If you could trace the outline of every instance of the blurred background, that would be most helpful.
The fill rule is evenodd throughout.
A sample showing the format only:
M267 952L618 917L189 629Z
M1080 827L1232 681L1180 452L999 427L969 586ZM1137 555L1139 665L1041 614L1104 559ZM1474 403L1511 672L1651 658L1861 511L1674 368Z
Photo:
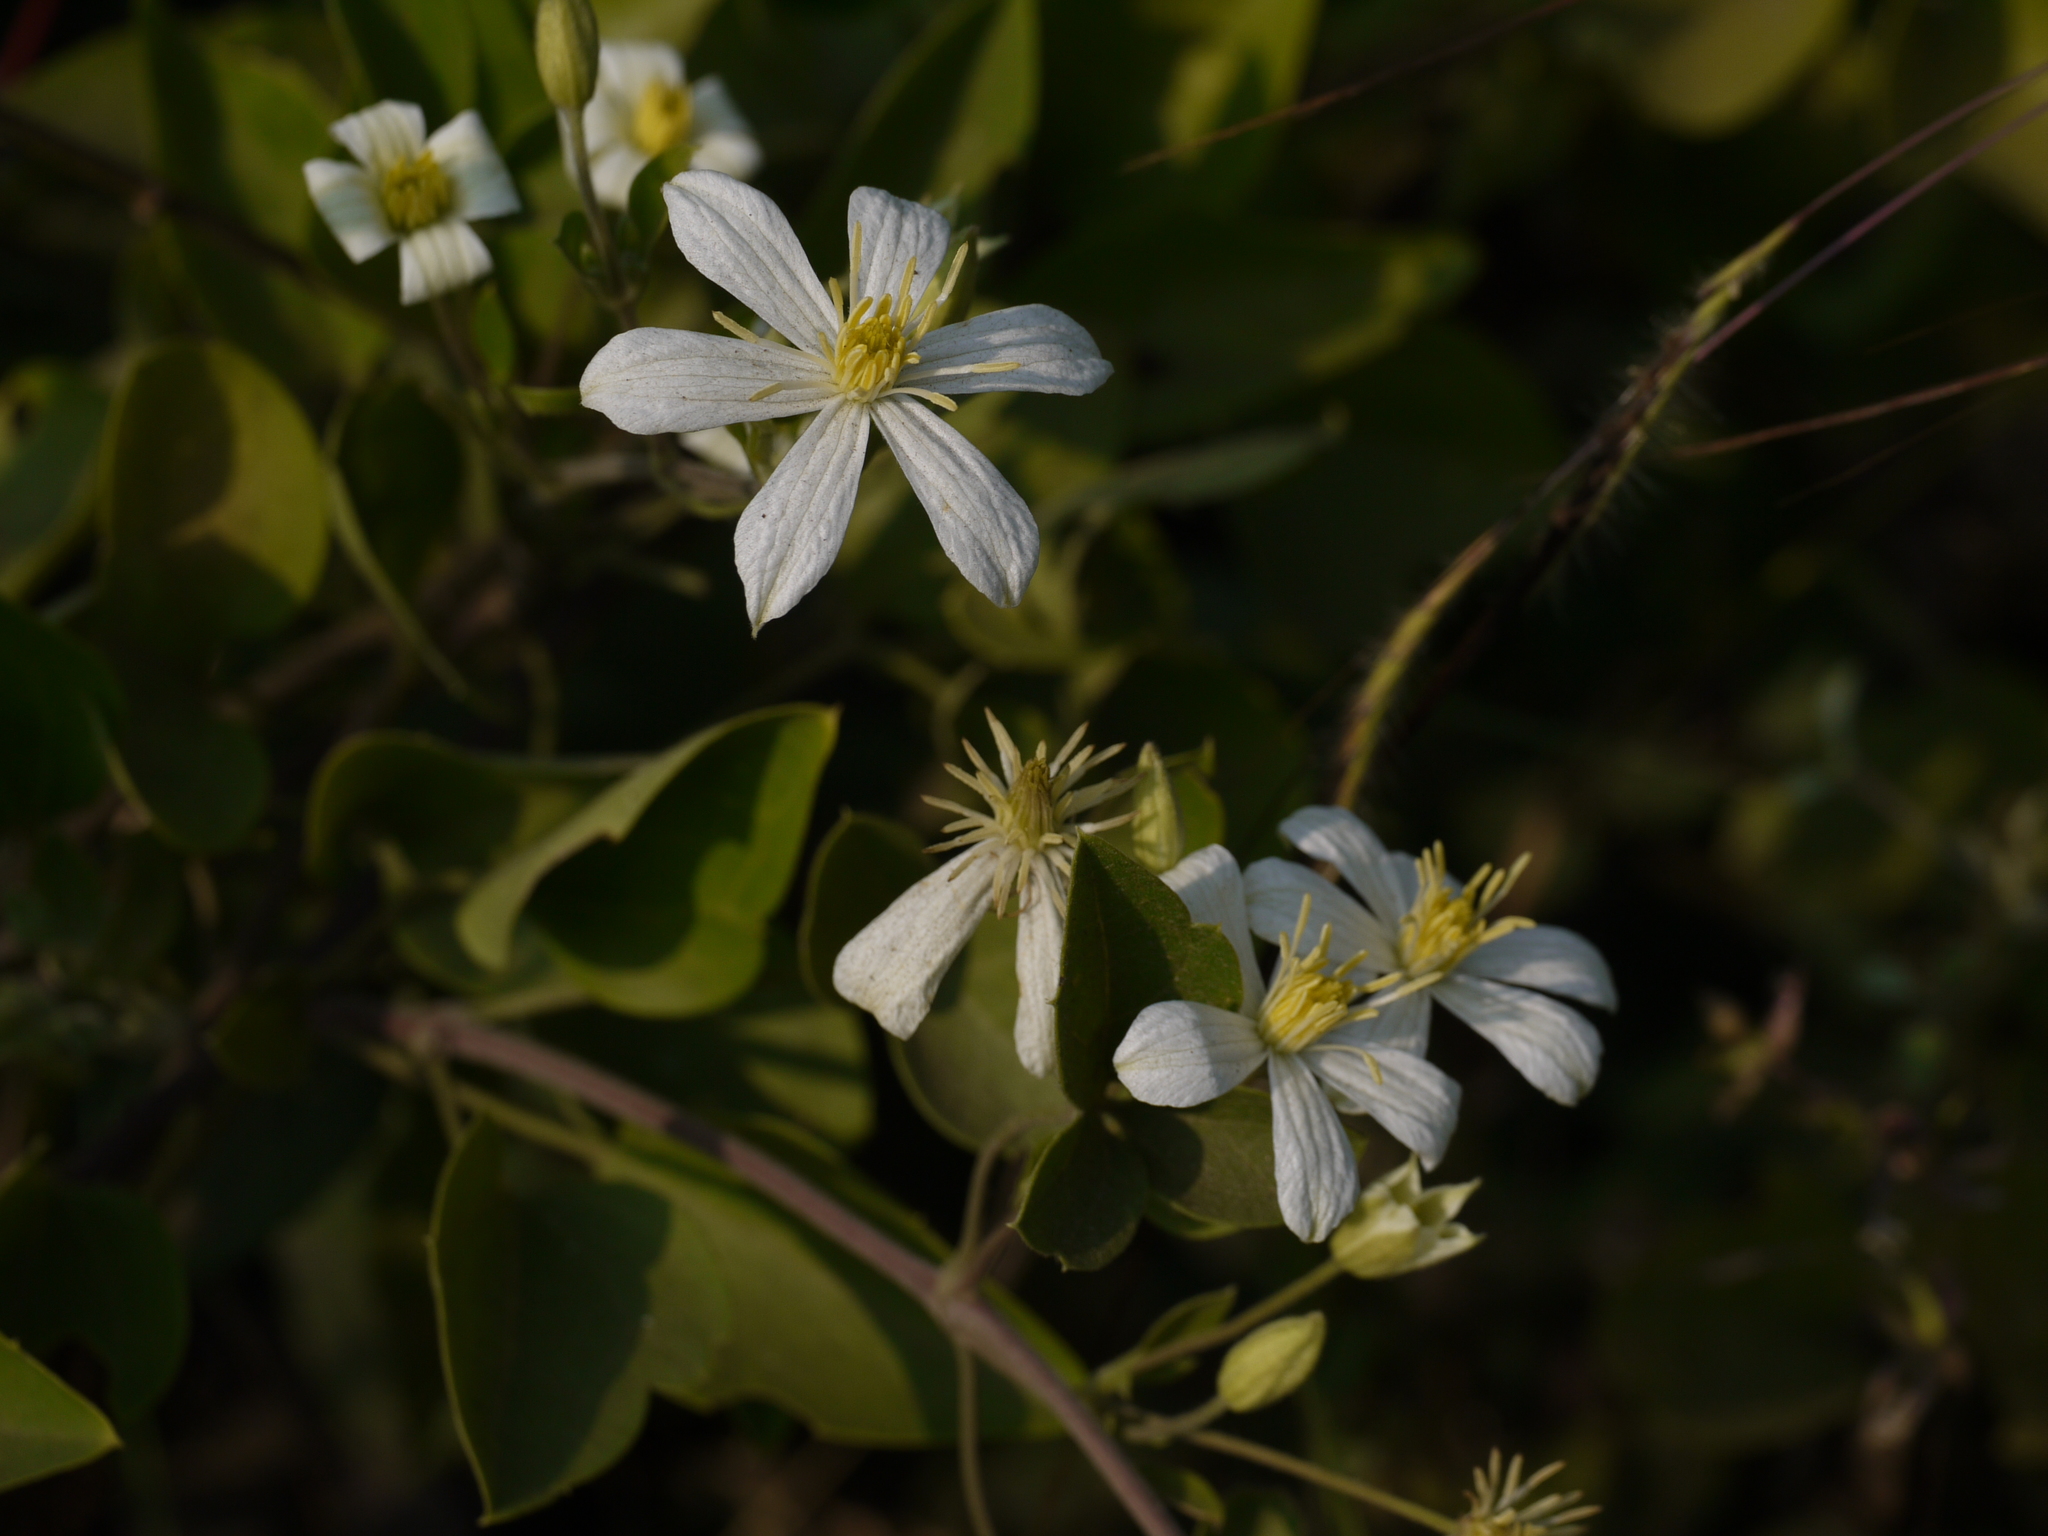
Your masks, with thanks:
M900 477L871 471L836 573L790 616L749 637L729 546L741 481L688 498L639 482L528 496L464 438L431 316L395 308L392 258L351 268L311 210L299 174L337 115L373 101L363 49L406 41L429 122L478 106L517 176L528 212L487 232L499 270L470 317L480 356L521 387L571 386L609 327L553 244L571 195L516 0L238 4L25 0L0 27L0 593L79 636L127 696L123 749L146 780L59 806L0 764L0 1166L36 1140L160 1210L189 1285L189 1335L113 1459L0 1497L0 1529L46 1533L458 1532L479 1510L444 1406L420 1245L441 1147L431 1107L347 1063L205 1083L139 1131L122 1113L162 1080L180 1025L245 911L282 914L264 964L288 986L449 987L419 955L305 949L376 889L297 875L309 784L337 737L376 724L533 756L644 753L743 708L794 698L845 706L813 838L850 806L932 830L937 765L991 705L1020 731L1204 750L1226 839L1243 859L1279 851L1277 819L1328 792L1360 663L1456 552L1532 494L1690 309L1697 285L1812 198L1926 121L2048 55L2044 0L1584 0L1316 113L1132 169L1132 159L1470 40L1526 7L1449 0L619 0L597 6L607 37L665 38L726 84L766 150L757 182L789 212L822 272L843 264L843 199L861 183L937 200L982 231L981 295L1067 309L1118 367L1091 398L977 397L958 419L1033 502L1046 552L1023 607L997 611L953 576ZM1485 1179L1464 1217L1488 1241L1443 1269L1338 1294L1313 1384L1246 1431L1447 1509L1491 1446L1565 1459L1612 1533L1966 1533L2048 1528L2048 488L2048 390L2030 378L1724 453L1721 439L1882 401L2048 352L2048 126L2020 133L1871 232L1689 377L1615 501L1525 598L1526 532L1478 577L1423 657L1365 787L1365 816L1397 848L1444 839L1455 871L1531 853L1513 908L1587 934L1613 962L1621 997L1598 1090L1570 1112L1541 1099L1467 1031L1440 1029L1439 1061L1466 1085L1463 1123L1440 1177ZM93 520L108 404L137 348L176 334L225 337L282 380L335 452L377 555L453 663L505 708L468 710L406 656L358 570L336 552L290 618L233 632L189 668L95 620ZM522 1524L535 1532L932 1533L962 1528L951 1452L842 1449L764 1404L702 1416L663 1403L611 1472ZM771 1083L719 1028L571 1015L556 1036L714 1110L749 1092L823 1133L942 1231L955 1224L971 1158L924 1121L867 1024L832 1009ZM1198 1243L1149 1226L1108 1270L1014 1265L1013 1283L1093 1363L1197 1289L1282 1284L1313 1257L1275 1230ZM1064 1445L991 1446L991 1497L1006 1533L1118 1530L1120 1516ZM1799 235L1773 276L2045 92L2019 93L1886 169ZM1234 1506L1235 1530L1353 1535L1394 1523L1301 1491ZM707 329L717 297L659 242L642 322ZM634 446L592 417L529 422L534 454L595 464ZM756 998L797 995L794 894ZM104 1390L104 1361L79 1344L55 1357L73 1381ZM1280 1486L1218 1465L1223 1487Z

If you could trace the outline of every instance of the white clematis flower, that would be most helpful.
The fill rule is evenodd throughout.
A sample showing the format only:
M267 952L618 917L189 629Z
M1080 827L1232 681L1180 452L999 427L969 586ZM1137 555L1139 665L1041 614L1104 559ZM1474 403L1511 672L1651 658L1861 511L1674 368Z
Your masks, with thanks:
M1368 1114L1431 1167L1440 1159L1455 1127L1460 1097L1459 1085L1429 1063L1370 1002L1372 989L1350 979L1361 957L1330 966L1331 929L1324 927L1313 947L1302 947L1312 916L1304 903L1292 929L1279 935L1280 951L1269 981L1261 979L1253 956L1245 880L1228 850L1212 844L1188 856L1161 877L1181 896L1195 922L1219 925L1238 955L1244 996L1237 1012L1185 1000L1154 1004L1140 1012L1113 1056L1119 1078L1138 1100L1167 1107L1193 1107L1225 1094L1266 1065L1271 1089L1276 1178L1281 1211L1289 1229L1305 1241L1321 1242L1352 1212L1359 1199L1358 1167L1338 1113Z
M330 124L330 132L359 163L317 159L303 164L310 197L349 258L359 264L397 242L400 251L401 303L410 305L466 285L491 272L493 259L470 223L517 212L521 203L511 178L476 111L464 111L427 137L423 110L417 104L387 100Z
M1596 948L1575 933L1520 918L1489 919L1527 860L1503 872L1484 867L1468 886L1447 877L1441 844L1417 858L1389 852L1357 816L1342 808L1319 806L1300 809L1280 824L1283 836L1302 852L1335 865L1362 903L1307 867L1280 859L1260 860L1246 872L1252 929L1275 938L1292 923L1304 899L1311 901L1311 924L1330 924L1341 950L1365 952L1361 973L1397 986L1381 1009L1391 1029L1417 1051L1426 1050L1432 997L1492 1042L1528 1081L1558 1103L1573 1104L1594 1085L1603 1051L1599 1033L1580 1011L1560 998L1610 1011L1618 1002L1609 969Z
M737 521L734 550L755 629L791 609L828 571L846 534L871 425L879 429L925 509L948 556L974 586L1001 606L1019 602L1037 564L1038 530L1029 508L984 455L920 401L950 410L957 394L1016 389L1072 395L1093 391L1111 372L1088 333L1066 315L1040 304L1009 308L937 328L965 252L942 274L952 229L940 213L873 188L859 188L849 201L850 292L817 281L787 220L767 196L725 175L693 169L665 187L674 236L698 271L750 307L788 346L715 314L732 336L643 327L617 336L596 354L582 375L582 401L631 433L678 432L817 413Z
M635 177L651 160L681 143L690 145L690 168L720 172L744 180L750 178L763 159L760 147L719 77L707 77L692 84L687 81L682 54L672 46L657 42L608 42L601 44L595 93L582 112L593 189L602 205L624 209Z
M989 804L985 812L926 796L927 802L959 816L943 830L959 835L933 848L967 850L916 883L849 941L834 960L833 985L843 997L872 1013L889 1033L907 1040L929 1012L939 984L991 908L1001 916L1013 898L1019 910L1016 961L1019 994L1014 1036L1019 1059L1032 1074L1046 1076L1054 1062L1053 998L1058 986L1069 879L1079 834L1106 830L1127 820L1084 821L1081 814L1130 788L1121 777L1078 788L1078 779L1123 749L1083 747L1084 724L1049 761L1044 742L1026 759L991 711L986 716L997 744L1001 773L994 772L970 743L962 741L976 773L947 764L947 770Z

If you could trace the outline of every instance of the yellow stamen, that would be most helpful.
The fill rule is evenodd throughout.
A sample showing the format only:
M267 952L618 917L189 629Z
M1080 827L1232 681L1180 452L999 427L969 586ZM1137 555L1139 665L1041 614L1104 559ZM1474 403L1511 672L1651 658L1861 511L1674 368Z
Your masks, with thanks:
M1506 934L1533 925L1529 918L1509 917L1488 921L1488 915L1507 895L1530 860L1526 852L1504 871L1485 864L1463 888L1453 895L1448 879L1443 848L1439 842L1416 859L1419 893L1400 923L1400 978L1410 981L1445 976L1475 949Z
M1326 974L1324 968L1328 963L1331 928L1325 924L1314 947L1303 953L1301 945L1311 907L1311 899L1305 896L1294 933L1280 937L1281 956L1257 1022L1260 1035L1275 1051L1300 1052L1342 1024L1373 1016L1376 1010L1354 1006L1366 990L1347 980L1349 973L1366 958L1362 953ZM1378 1078L1378 1067L1367 1052L1366 1056Z
M405 235L439 222L451 210L455 192L449 177L438 164L431 150L423 149L416 155L405 157L389 165L383 174L379 197L387 220L394 232Z
M869 403L891 392L924 393L895 386L902 369L922 361L913 346L926 334L951 295L966 253L963 245L943 283L929 282L914 307L910 298L919 271L915 257L906 262L895 291L862 299L847 310L847 298L835 278L827 287L841 321L836 337L818 336L830 363L834 388L858 402ZM851 273L859 281L863 238L858 221L853 231ZM950 399L924 394L935 403L951 409Z
M658 80L648 82L634 108L630 132L636 147L650 158L661 154L685 138L692 124L693 104L688 86L670 84Z

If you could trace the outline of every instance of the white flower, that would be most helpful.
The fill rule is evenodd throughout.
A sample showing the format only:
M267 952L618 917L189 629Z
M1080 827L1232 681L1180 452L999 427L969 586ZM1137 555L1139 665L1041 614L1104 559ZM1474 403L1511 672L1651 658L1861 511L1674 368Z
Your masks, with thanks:
M516 189L477 112L464 110L428 138L422 109L416 104L387 100L330 124L330 132L360 163L315 159L303 166L308 191L336 239L353 262L361 263L396 242L400 250L402 304L414 304L474 281L492 271L491 254L470 226L473 221L516 213L521 205Z
M690 168L724 173L744 180L750 178L762 160L760 147L720 79L714 76L688 84L681 53L660 42L608 42L601 45L595 93L582 111L593 188L601 204L624 209L635 177L653 159L682 142L690 145Z
M991 711L987 717L998 748L1001 774L992 771L972 745L962 741L976 773L947 764L947 770L989 804L986 813L927 796L927 802L959 816L943 830L960 834L934 848L967 850L910 887L838 952L832 982L841 995L870 1012L893 1036L909 1038L928 1013L940 982L990 908L1001 916L1013 897L1019 909L1016 961L1019 996L1014 1032L1019 1059L1034 1075L1046 1076L1054 1062L1053 995L1057 992L1072 857L1081 833L1105 830L1129 818L1084 822L1080 814L1130 788L1122 778L1076 788L1079 778L1123 749L1082 747L1083 724L1049 762L1044 742L1026 759Z
M859 188L850 199L851 294L818 282L787 220L768 197L723 174L693 169L664 188L678 245L699 272L747 305L790 346L755 334L719 314L732 336L648 328L619 334L594 356L582 378L582 401L631 433L681 432L816 412L813 419L737 521L734 547L755 629L790 609L828 571L846 534L872 421L928 512L943 549L972 584L1001 606L1019 602L1038 561L1038 529L1025 502L978 450L918 400L951 410L954 394L1017 389L1076 395L1098 388L1111 371L1086 331L1062 313L1041 305L1016 306L931 330L950 294L960 258L940 276L952 231L942 214L875 189Z
M1369 1003L1369 990L1350 979L1358 958L1331 967L1328 928L1311 949L1301 947L1310 914L1303 903L1292 931L1283 933L1270 982L1261 981L1252 952L1245 884L1234 857L1215 844L1191 854L1162 877L1182 898L1195 922L1218 925L1237 951L1244 995L1238 1012L1184 1000L1154 1004L1139 1013L1113 1056L1120 1079L1138 1100L1162 1106L1193 1107L1220 1096L1267 1066L1273 1104L1273 1138L1279 1203L1288 1228L1305 1241L1322 1242L1353 1210L1359 1199L1358 1167L1338 1113L1369 1114L1432 1167L1439 1160L1455 1127L1461 1090Z
M1530 1083L1559 1103L1573 1104L1591 1088L1599 1071L1601 1036L1581 1012L1560 998L1612 1011L1617 1001L1611 974L1599 951L1577 934L1520 918L1488 919L1526 862L1502 872L1483 868L1468 886L1447 877L1440 844L1418 858L1388 852L1361 820L1347 810L1327 806L1302 808L1281 824L1281 833L1302 852L1335 865L1364 905L1305 866L1278 859L1260 860L1246 872L1252 929L1272 938L1287 930L1305 897L1312 903L1311 924L1330 924L1340 951L1366 954L1361 973L1393 984L1381 1006L1387 1024L1416 1051L1426 1050L1432 997L1491 1041Z

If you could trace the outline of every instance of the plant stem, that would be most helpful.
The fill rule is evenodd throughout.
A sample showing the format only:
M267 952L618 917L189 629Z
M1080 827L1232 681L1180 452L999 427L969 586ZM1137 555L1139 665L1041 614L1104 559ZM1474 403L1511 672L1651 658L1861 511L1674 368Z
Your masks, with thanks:
M996 1536L995 1526L987 1506L980 1461L978 1388L976 1362L973 1353L962 1345L955 1345L959 1467L964 1501L973 1536Z
M1434 1510L1361 1481L1336 1474L1316 1464L1229 1434L1199 1429L1181 1437L1186 1443L1283 1472L1450 1536L1458 1530L1460 1522Z
M1189 1355L1200 1353L1232 1341L1259 1324L1290 1309L1345 1272L1334 1260L1327 1260L1262 1301L1213 1328L1171 1342L1141 1354L1121 1356L1096 1371L1094 1381L1100 1387L1112 1373L1132 1377Z
M579 195L604 274L606 302L613 308L622 326L630 329L635 322L634 303L627 291L608 216L597 200L589 169L589 159L581 111L558 109L557 115L567 161Z
M600 1112L681 1142L720 1163L762 1195L837 1243L922 1303L942 1331L1044 1404L1085 1454L1146 1536L1183 1536L1167 1508L1094 1414L1054 1368L977 1293L952 1291L930 1260L907 1249L768 1154L630 1082L534 1040L481 1025L462 1008L447 1005L411 1010L333 1003L320 1010L323 1022L355 1033L380 1035L412 1050L470 1061L571 1095ZM465 1088L462 1099L510 1123L518 1115L522 1129L587 1159L596 1145L567 1127Z

